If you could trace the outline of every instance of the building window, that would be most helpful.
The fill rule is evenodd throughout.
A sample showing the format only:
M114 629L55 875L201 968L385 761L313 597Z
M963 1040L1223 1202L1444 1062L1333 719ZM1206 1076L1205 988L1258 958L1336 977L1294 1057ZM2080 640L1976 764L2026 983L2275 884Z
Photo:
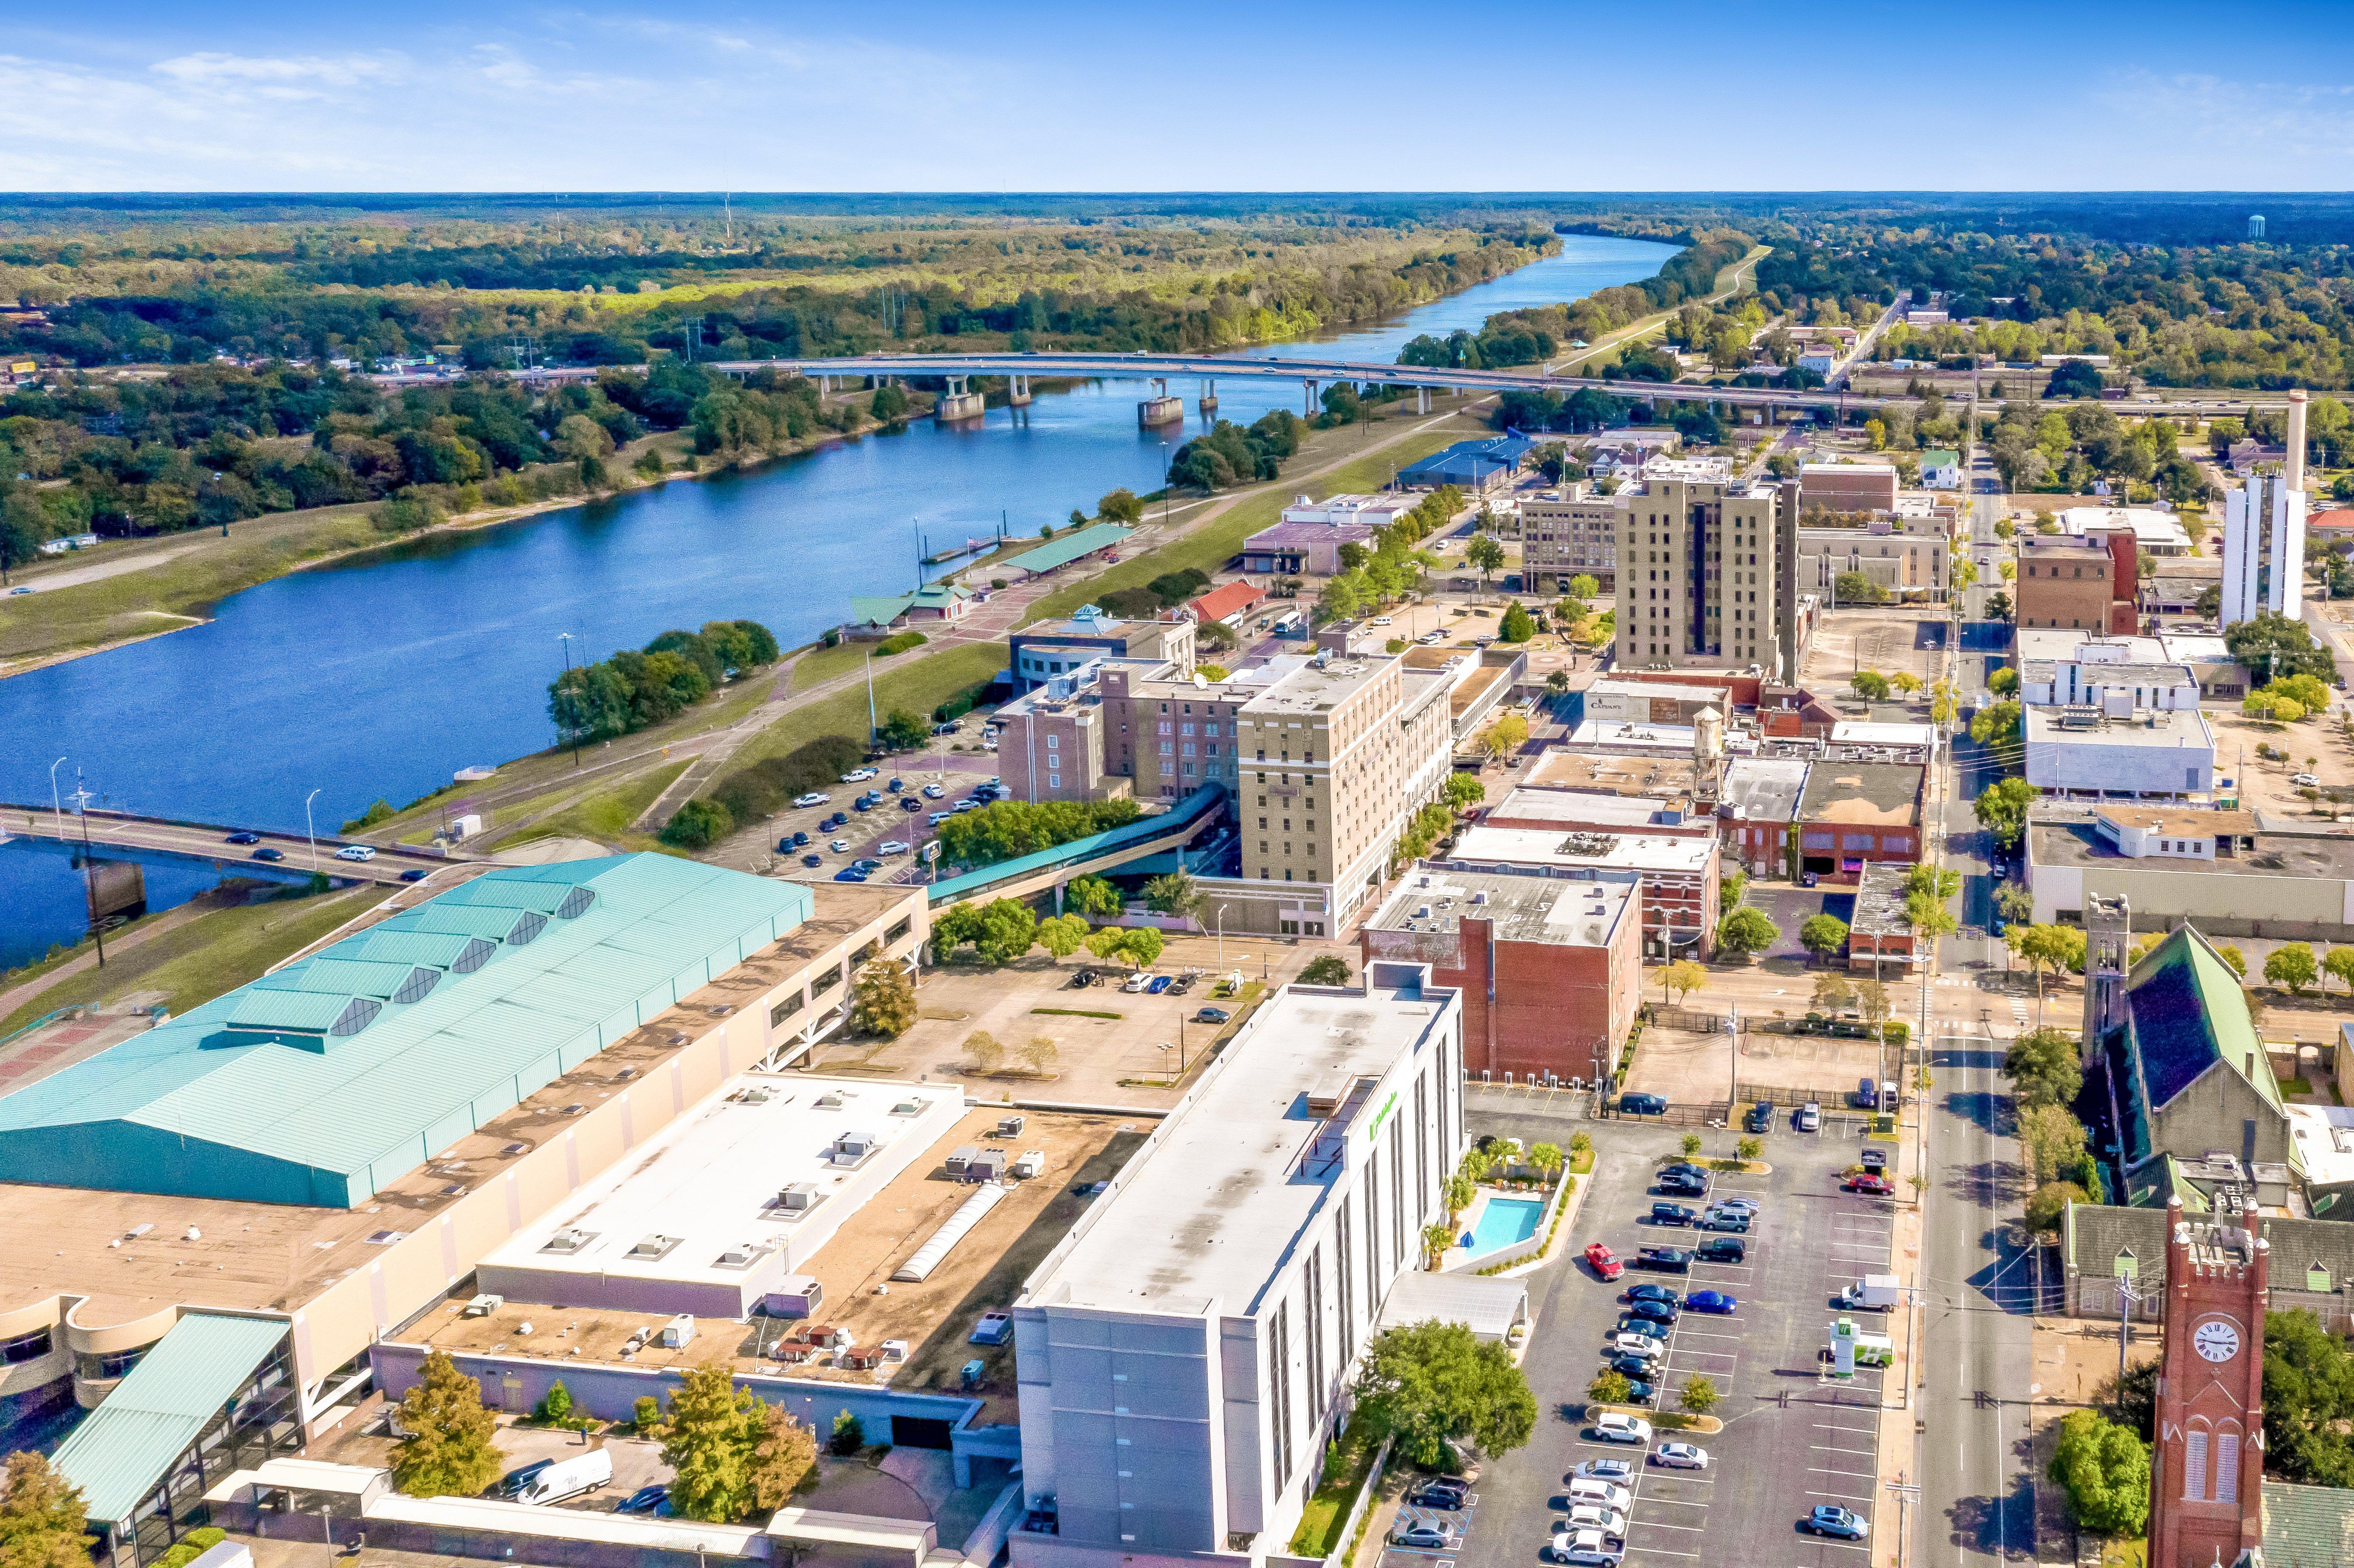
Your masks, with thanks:
M1290 1415L1290 1385L1288 1358L1288 1303L1278 1307L1270 1326L1268 1351L1270 1363L1275 1446L1276 1484L1279 1492L1288 1483L1292 1464L1292 1439Z
M805 1000L801 994L793 994L774 1005L770 1012L769 1020L771 1028L781 1026L786 1021L803 1008Z
M2203 1501L2206 1497L2206 1470L2208 1435L2207 1431L2195 1429L2185 1433L2184 1488L2183 1501Z
M39 1360L50 1354L53 1347L51 1328L45 1326L36 1330L0 1341L0 1364L16 1365Z

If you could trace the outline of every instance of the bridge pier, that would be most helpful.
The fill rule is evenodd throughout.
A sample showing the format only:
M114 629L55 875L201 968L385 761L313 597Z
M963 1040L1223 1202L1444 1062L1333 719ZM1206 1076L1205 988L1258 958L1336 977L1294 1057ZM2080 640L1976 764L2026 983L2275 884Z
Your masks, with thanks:
M1303 385L1305 391L1305 401L1304 411L1307 417L1313 418L1318 411L1318 382L1312 378L1303 378Z
M1140 402L1138 408L1140 428L1152 428L1182 421L1183 416L1182 398L1168 396L1166 377L1152 377L1149 383L1154 389L1153 395Z
M1417 386L1416 389L1416 411L1418 415L1427 415L1430 411L1430 388L1426 386Z
M940 422L956 422L981 418L985 411L985 402L982 394L968 390L970 377L960 375L952 375L946 377L949 390L938 399L935 408L935 418Z
M1205 415L1213 414L1220 404L1216 394L1214 378L1204 378L1201 381L1198 405L1200 411Z
M1017 373L1010 377L1009 403L1014 408L1025 407L1034 402L1030 376Z

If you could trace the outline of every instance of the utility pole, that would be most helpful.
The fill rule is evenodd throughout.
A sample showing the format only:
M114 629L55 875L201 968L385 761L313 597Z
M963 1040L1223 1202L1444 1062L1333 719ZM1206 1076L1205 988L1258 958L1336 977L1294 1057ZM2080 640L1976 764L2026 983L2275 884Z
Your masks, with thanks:
M1887 1483L1887 1489L1897 1498L1900 1507L1900 1523L1897 1554L1898 1568L1904 1568L1906 1539L1909 1534L1909 1507L1921 1499L1922 1490L1920 1485L1904 1482L1902 1472L1897 1480Z
M578 715L576 709L575 717L576 722L566 726L570 731L576 770L580 767L580 727L577 721ZM568 677L572 668L569 662L569 643L574 634L567 631L557 634L563 646L567 681L567 689L570 690ZM578 702L581 694L574 690L571 694L575 703Z
M89 907L90 927L96 945L98 967L102 969L105 964L103 946L103 923L97 911L93 853L87 821L86 808L91 797L77 770L77 815L81 828L87 904Z

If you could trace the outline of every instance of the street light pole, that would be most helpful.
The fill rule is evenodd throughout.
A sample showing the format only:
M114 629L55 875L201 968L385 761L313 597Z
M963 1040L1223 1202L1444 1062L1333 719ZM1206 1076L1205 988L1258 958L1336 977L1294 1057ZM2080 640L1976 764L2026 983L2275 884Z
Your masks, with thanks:
M1223 904L1217 906L1216 923L1217 927L1217 943L1218 961L1223 968L1223 920L1228 906Z
M93 854L88 829L86 810L90 794L83 785L78 770L77 782L77 815L80 823L84 853L82 858L90 917L90 928L96 943L98 965L102 970L105 963L103 946L103 924L97 909Z
M576 770L580 767L580 726L576 722L567 726L571 733ZM566 631L558 634L563 649L567 689L569 688L568 676L572 668L569 662L569 643L575 634ZM573 693L574 700L578 702L578 693ZM576 710L575 718L577 722L578 715Z
M309 851L311 865L314 876L318 874L319 870L316 862L315 831L313 820L312 804L321 789L314 789L305 799L306 824L306 838L309 842Z
M60 800L57 780L57 768L67 758L61 756L52 766L50 770L53 799L53 811L60 842L65 838Z

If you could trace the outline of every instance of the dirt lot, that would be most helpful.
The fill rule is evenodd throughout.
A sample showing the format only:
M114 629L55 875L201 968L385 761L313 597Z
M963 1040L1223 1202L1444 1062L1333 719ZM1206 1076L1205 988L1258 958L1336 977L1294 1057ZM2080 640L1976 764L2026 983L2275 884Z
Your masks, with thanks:
M1754 1031L1742 1033L1739 1075L1744 1090L1759 1086L1820 1091L1827 1103L1838 1103L1854 1090L1861 1076L1880 1076L1885 1067L1880 1052L1868 1041L1789 1035ZM1725 1035L1653 1026L1645 1028L1626 1089L1663 1095L1673 1104L1698 1104L1725 1098L1730 1067Z
M794 1375L889 1383L903 1388L950 1387L960 1364L978 1356L998 1372L1010 1366L1012 1347L968 1347L965 1339L981 1310L1008 1305L1027 1276L1078 1217L1086 1202L1075 1190L1113 1176L1151 1129L1150 1120L1123 1121L1119 1117L1029 1113L1022 1133L1004 1139L992 1136L1001 1112L984 1107L970 1113L922 1159L885 1187L805 1267L826 1287L824 1321L848 1332L855 1345L872 1347L897 1338L910 1344L907 1362L878 1372L849 1372L811 1364L794 1366ZM527 1344L542 1354L619 1361L624 1341L649 1315L509 1303L484 1318L464 1318L451 1310L419 1326L423 1340L447 1349L514 1351ZM945 1156L965 1143L1045 1152L1045 1174L1016 1185L925 1282L876 1289L975 1190L946 1175ZM781 1365L773 1347L788 1327L782 1320L757 1318L748 1322L701 1318L695 1340L675 1351L648 1344L631 1361L645 1368L698 1364L717 1353L748 1371ZM530 1341L516 1337L517 1325L528 1319L535 1328Z
M1927 682L1935 679L1943 658L1944 619L1934 607L1841 609L1824 617L1816 629L1803 668L1800 684L1827 699L1849 694L1848 678L1857 669L1872 669L1891 677L1906 670Z
M1237 970L1266 991L1291 980L1312 958L1333 952L1359 969L1352 943L1226 937L1222 947L1215 937L1171 936L1152 972L1172 975L1196 968L1204 973L1186 995L1124 993L1116 980L1078 990L1068 985L1083 957L1058 963L1037 952L1001 969L969 962L925 969L918 991L919 1022L896 1041L850 1040L823 1046L816 1064L819 1072L874 1072L896 1077L959 1080L975 1098L1033 1098L1068 1104L1159 1107L1175 1102L1177 1048L1182 1043L1189 1073L1215 1042L1232 1033L1245 1016L1232 1001L1210 998L1214 978ZM1038 1035L1054 1040L1058 1056L1052 1075L1041 1078L1020 1069L1012 1054ZM987 1033L1007 1049L1009 1062L993 1075L979 1074L962 1046L974 1033ZM1190 1022L1205 1004L1237 1015L1225 1027Z
M2291 777L2309 770L2321 779L2324 790L2334 789L2346 793L2349 804L2334 806L2325 800L2318 808L2323 815L2332 810L2354 821L2354 747L2336 723L2324 718L2283 725L2254 721L2229 709L2208 708L2204 714L2215 735L2217 774L2241 779L2243 809L2290 816L2316 815L2316 806L2300 797ZM2260 758L2255 752L2259 743L2289 754L2285 763Z

